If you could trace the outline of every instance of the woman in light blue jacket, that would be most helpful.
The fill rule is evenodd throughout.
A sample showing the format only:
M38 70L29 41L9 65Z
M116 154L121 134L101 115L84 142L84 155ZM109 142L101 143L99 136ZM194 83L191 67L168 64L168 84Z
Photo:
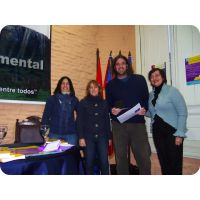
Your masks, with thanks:
M157 68L153 68L148 75L149 80L153 88L153 92L150 92L149 101L149 109L146 113L143 107L139 113L140 115L144 114L149 117L151 117L151 121L153 140L157 151L158 157L161 167L162 174L167 175L172 175L182 174L183 148L183 141L187 131L186 125L187 115L188 115L187 110L186 104L183 97L179 91L175 88L166 84L167 83L165 72L161 69Z

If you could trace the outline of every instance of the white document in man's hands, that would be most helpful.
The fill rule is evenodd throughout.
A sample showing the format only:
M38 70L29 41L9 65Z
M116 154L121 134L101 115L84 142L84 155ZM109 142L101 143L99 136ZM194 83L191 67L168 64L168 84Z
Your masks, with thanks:
M120 123L122 123L126 121L136 115L136 114L141 108L141 106L139 102L137 105L136 105L132 108L126 112L116 118L118 119Z

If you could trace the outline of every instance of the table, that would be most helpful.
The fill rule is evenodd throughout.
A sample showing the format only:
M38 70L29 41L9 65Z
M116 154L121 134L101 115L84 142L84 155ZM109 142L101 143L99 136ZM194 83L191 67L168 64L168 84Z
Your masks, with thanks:
M72 148L63 152L61 152L54 154L43 155L28 157L25 159L16 160L4 163L0 163L0 167L2 171L6 174L11 175L78 175L79 173L79 167L80 155L79 151L77 147L72 147ZM6 145L9 147L16 147L16 145ZM19 143L17 146L19 147Z

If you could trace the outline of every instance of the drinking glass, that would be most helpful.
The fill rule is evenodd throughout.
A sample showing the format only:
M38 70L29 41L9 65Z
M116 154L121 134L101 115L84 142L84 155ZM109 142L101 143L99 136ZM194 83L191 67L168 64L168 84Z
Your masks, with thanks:
M50 129L49 125L41 125L40 130L40 132L43 137L45 141L45 144L47 142L48 138L48 136Z
M7 134L8 126L3 124L0 124L0 145L2 143L4 138L5 138L6 134Z

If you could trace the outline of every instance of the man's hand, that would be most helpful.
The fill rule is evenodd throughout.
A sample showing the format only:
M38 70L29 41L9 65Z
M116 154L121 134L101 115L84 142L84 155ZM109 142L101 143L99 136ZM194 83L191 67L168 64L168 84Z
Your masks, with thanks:
M119 108L112 108L111 112L112 112L113 115L118 115L121 111L121 109Z
M136 114L139 115L145 115L146 111L145 108L142 107Z

